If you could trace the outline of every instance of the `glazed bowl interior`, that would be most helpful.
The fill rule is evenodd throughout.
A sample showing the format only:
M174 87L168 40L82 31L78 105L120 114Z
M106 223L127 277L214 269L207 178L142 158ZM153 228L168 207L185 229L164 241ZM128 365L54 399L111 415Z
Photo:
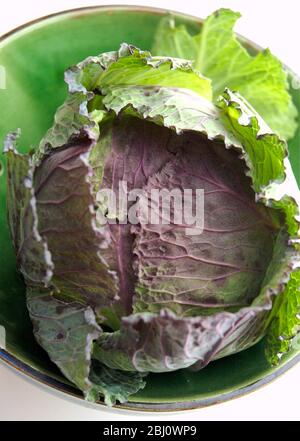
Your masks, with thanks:
M4 36L0 42L0 60L1 72L5 74L5 88L0 89L0 144L8 132L20 127L22 131L20 142L20 149L25 152L36 146L41 138L52 122L55 110L63 101L66 94L66 87L63 80L63 73L66 68L90 55L117 49L122 42L131 43L143 49L150 49L157 25L166 11L135 7L100 7L77 10L42 19ZM187 370L183 370L171 373L150 375L146 388L131 398L127 407L151 410L159 409L166 410L188 408L210 404L242 394L272 379L297 361L299 355L300 341L295 339L291 350L276 368L269 366L264 356L264 345L263 341L246 351L214 362L200 372L194 373ZM8 229L6 217L6 186L5 161L1 154L0 159L5 168L0 177L0 325L6 329L6 349L0 350L0 357L23 372L40 381L67 393L81 397L81 393L63 378L58 370L50 361L46 353L38 346L33 337L32 328L25 305L25 287L22 279L16 270L16 264ZM290 155L293 168L299 183L300 179L299 130L295 137L289 144ZM196 32L201 24L199 19L175 13L176 22L185 23L191 32ZM291 89L295 103L300 111L300 103L299 90ZM251 44L245 43L251 51L257 50Z

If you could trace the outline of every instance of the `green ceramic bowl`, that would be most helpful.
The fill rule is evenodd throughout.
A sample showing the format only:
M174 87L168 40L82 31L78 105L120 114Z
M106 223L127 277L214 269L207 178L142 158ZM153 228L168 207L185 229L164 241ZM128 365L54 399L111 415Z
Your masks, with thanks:
M43 18L17 29L0 39L0 73L6 73L6 88L0 89L0 144L7 132L20 127L22 131L21 148L24 152L36 145L51 124L55 110L63 101L66 94L66 87L63 81L63 72L69 66L89 56L116 49L124 41L134 44L143 49L150 48L158 22L166 11L139 7L112 7L108 6L69 11ZM270 381L300 360L300 338L293 342L292 350L282 359L278 368L270 367L264 357L263 341L246 351L214 362L200 372L195 373L184 370L171 373L150 375L146 388L131 398L129 403L124 406L129 409L153 410L171 410L188 409L209 405L242 395ZM0 350L0 358L24 373L43 383L69 394L82 397L81 393L65 379L50 361L47 355L35 342L25 304L25 289L23 281L17 271L6 219L5 171L0 178L0 325L5 326L7 341L6 350ZM289 144L291 160L297 178L300 183L299 131ZM174 13L178 21L186 24L191 31L196 31L202 21L193 17ZM300 91L292 88L293 97L300 112ZM257 50L254 45L243 39L249 50ZM291 73L291 80L296 80L295 75Z

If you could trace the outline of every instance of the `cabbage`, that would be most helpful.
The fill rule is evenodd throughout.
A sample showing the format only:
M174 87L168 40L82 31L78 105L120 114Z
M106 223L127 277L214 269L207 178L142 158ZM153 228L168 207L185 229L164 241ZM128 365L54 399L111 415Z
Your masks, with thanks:
M283 69L280 61L267 49L260 51L254 56L246 48L239 40L232 30L241 13L222 8L213 13L205 19L200 32L195 35L190 35L185 26L181 25L176 26L173 16L167 16L162 19L157 31L152 49L153 54L165 55L193 60L193 67L212 80L213 97L217 98L227 87L242 94L255 108L272 129L287 139L293 138L298 125L297 110L289 93L289 87L287 79L287 72Z
M18 133L9 134L5 143L8 167L8 216L19 268L27 285L27 303L36 339L67 378L83 391L88 400L97 400L103 394L108 405L123 401L145 386L148 372L167 372L184 368L201 369L212 360L246 349L257 342L270 330L269 358L274 360L283 350L279 337L291 338L297 331L297 298L299 277L299 191L289 163L286 142L270 129L253 107L239 94L226 88L213 103L212 82L197 72L187 60L155 56L124 43L118 51L92 57L67 70L65 77L69 90L65 103L58 109L53 126L33 153L22 155L16 149ZM177 208L174 202L170 204L170 223L165 223L163 201L160 197L154 205L155 222L146 216L153 190L190 190L189 204L194 205L198 188L204 195L204 222L199 224L197 216L175 223ZM136 200L130 200L126 211L120 202L113 209L100 191L107 189L116 192L126 182L125 196L135 189L142 189ZM135 222L128 222L129 210L134 210ZM284 313L292 302L288 315Z

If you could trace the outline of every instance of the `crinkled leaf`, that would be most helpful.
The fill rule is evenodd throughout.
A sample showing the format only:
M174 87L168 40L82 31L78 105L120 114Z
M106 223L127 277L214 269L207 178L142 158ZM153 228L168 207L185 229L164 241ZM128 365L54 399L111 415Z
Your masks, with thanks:
M111 303L117 291L116 280L98 252L106 246L105 240L95 226L95 214L92 209L93 201L89 179L91 172L87 159L90 142L56 151L43 159L38 167L34 167L30 156L20 155L15 148L17 134L12 134L7 137L5 146L8 160L8 194L10 225L17 254L19 258L18 264L27 282L27 305L34 329L35 338L66 377L75 384L92 400L98 399L99 394L103 394L107 404L112 405L117 401L126 402L129 396L146 385L140 374L126 373L112 371L98 363L91 368L92 343L101 333L93 311ZM76 266L70 268L70 261ZM51 248L52 256L47 246Z
M227 91L220 102L227 120L226 124L231 127L232 132L243 144L245 151L244 157L257 192L257 198L267 206L275 208L284 214L286 228L291 238L291 244L296 248L299 257L299 226L300 218L299 214L300 200L299 190L289 162L286 157L286 150L282 141L272 134L267 133L268 129L264 125L261 119L244 101L239 95ZM290 345L289 341L297 332L298 315L297 306L299 302L299 270L292 273L290 282L275 303L272 315L273 319L269 328L266 350L268 359L273 363L278 361L278 355L287 351ZM284 276L277 270L279 280ZM290 262L296 259L290 258Z
M251 306L242 308L234 313L228 312L221 312L206 316L200 315L196 317L181 317L166 309L157 314L149 313L137 313L123 319L120 330L113 333L102 333L95 344L94 357L111 368L131 371L135 370L143 372L164 372L192 366L195 370L203 368L209 361L243 350L257 342L264 334L268 317L272 307L272 300L281 294L288 281L292 272L299 264L299 254L291 246L287 246L288 236L283 232L278 238L274 248L272 263L268 270L260 293Z
M293 338L300 330L300 271L298 270L293 273L288 283L280 297L277 298L273 308L271 325L269 326L267 334L266 351L266 355L272 364L278 364L283 354L289 351Z
M140 50L134 46L123 43L119 51L103 54L98 57L91 57L78 65L69 69L66 74L66 78L70 86L70 91L82 91L85 89L92 91L98 88L108 87L112 85L127 86L153 86L174 87L185 88L191 90L207 99L212 98L210 81L192 69L191 63L187 60L173 59L169 57L152 57L149 52Z
M253 311L244 311L237 316L226 312L206 317L182 318L167 310L161 310L159 314L143 313L132 315L122 320L121 330L114 333L103 333L95 344L94 357L111 368L132 371L149 372L166 372L191 366L197 362L201 368L205 366L212 358L222 344L224 338L226 338L252 316Z
M134 238L130 230L131 226L127 221L127 211L136 200L128 201L126 208L118 204L114 207L109 206L105 197L100 195L102 189L113 191L116 196L120 192L127 199L130 191L142 188L149 176L154 174L161 169L174 154L179 143L175 134L165 128L131 117L127 117L120 120L116 120L109 123L102 130L101 138L92 151L90 157L91 166L94 167L94 185L98 207L98 223L109 220L109 231L111 239L108 247L101 250L102 255L108 263L111 270L117 271L119 282L119 289L118 294L120 303L123 307L123 314L128 314L132 312L132 299L134 295L136 278L132 267L133 253L133 242Z
M175 27L174 20L169 17L164 18L157 32L153 49L153 54L187 58L194 61L194 67L211 80L215 99L219 96L226 87L239 92L250 102L272 128L282 136L286 138L292 138L297 127L297 111L288 92L287 74L279 60L267 50L263 50L255 56L250 55L234 34L233 27L240 14L227 9L220 9L205 19L200 32L194 36L189 35L186 29L182 26Z
M242 153L242 157L249 169L247 173L251 179L253 188L258 192L257 199L266 205L278 209L271 216L273 223L279 226L282 222L279 211L286 215L286 225L290 233L297 234L298 230L298 212L297 197L299 193L292 176L286 156L286 144L275 135L267 132L270 131L255 111L239 96L227 91L221 99L222 117L227 124L227 128L239 142L234 141L235 147ZM269 277L268 282L264 287L253 308L254 315L236 331L232 333L230 339L224 339L220 345L219 352L214 353L216 358L246 348L264 335L267 318L272 306L272 298L282 291L295 267L294 263L299 258L298 254L295 250L290 254L284 254L284 249L289 246L286 241L279 254L274 255L272 260L273 264L268 271ZM135 93L125 88L117 99L117 93L113 94L117 104L114 109L117 113L121 108L118 103L123 101L123 93L126 98L122 104L124 108L132 103ZM145 97L145 94L138 93L139 98L138 105L132 105L138 115L145 117L149 116L145 110L144 104L149 97ZM118 353L117 358L121 357L121 365L129 366L128 361L124 360L124 346ZM151 281L156 273L151 265L147 275ZM153 247L154 252L162 254L158 242ZM146 298L144 306L149 304L149 291L145 288ZM155 233L149 241L160 242ZM119 340L121 334L117 334L110 338ZM124 336L121 344L126 346ZM155 94L150 90L150 99ZM177 178L177 184L179 173L174 173ZM216 171L209 168L210 173ZM166 243L161 243L162 249ZM272 268L278 268L273 273ZM162 112L155 112L155 116ZM277 278L275 274L282 275ZM106 96L104 102L106 106ZM141 242L144 238L142 234ZM272 284L270 274L272 274Z
M297 235L299 231L299 204L300 200L298 187L289 162L287 158L287 144L282 140L267 127L264 122L254 109L238 94L236 94L227 89L223 95L219 100L219 105L222 110L222 119L225 125L242 144L242 155L249 169L248 174L251 178L253 187L257 195L257 200L262 201L265 205L279 209L286 215L286 225L291 235Z
M118 402L123 403L127 402L129 397L145 387L144 374L133 372L126 372L119 370L111 369L104 365L94 360L92 364L90 378L93 384L86 397L88 401L97 401L100 397L104 396L105 402L109 407L113 406Z
M36 209L36 200L33 185L34 168L30 156L18 153L15 147L19 133L14 133L7 136L5 143L5 150L7 157L7 196L8 218L11 234L16 252L17 263L27 283L38 283L49 284L53 274L53 262L47 244L40 235L38 229L38 219Z
M258 198L268 206L271 206L280 210L285 214L285 222L289 233L291 237L297 239L299 237L300 225L300 217L299 213L300 201L300 194L298 186L289 161L286 158L285 163L285 180L279 183L275 182L269 184L267 187L263 187L262 191L258 194Z
M60 150L55 151L43 160L35 172L34 185L40 234L47 241L55 266L54 283L60 292L63 298L72 299L94 308L97 315L101 316L101 307L107 306L113 303L118 290L118 283L115 274L109 270L107 263L102 255L102 250L109 247L109 239L105 233L96 227L96 214L94 208L95 201L92 195L89 180L92 171L87 161L90 148L90 142L82 145L76 145Z
M231 334L230 338L225 339L218 353L215 354L215 359L220 358L245 349L258 341L264 336L269 323L271 319L273 304L276 299L281 297L284 290L294 272L300 266L300 255L298 251L290 242L289 237L284 227L283 229L278 232L273 248L273 254L262 282L259 294L253 301L251 305L248 309L251 309L253 313L252 317L240 328ZM240 309L239 313L243 312Z
M245 176L245 168L235 151L224 151L224 146L202 139L198 136L184 135L182 142L183 147L179 154L171 159L161 171L149 179L137 206L139 224L134 229L136 239L134 251L136 258L135 264L138 275L137 296L134 306L136 312L148 311L157 312L164 307L170 308L179 315L199 315L229 308L236 309L249 305L259 292L267 266L270 261L275 238L278 231L271 212L261 204L255 203L255 195L251 188L251 180ZM166 195L153 204L153 188ZM173 188L180 197L171 204L171 210L168 209ZM183 210L181 197L187 188L190 192L190 199L186 193ZM204 205L201 209L201 197L204 197ZM147 214L151 206L151 220ZM203 195L198 193L201 188Z
M157 86L186 88L193 91L209 100L212 96L210 81L203 77L192 69L190 62L163 57L152 57L149 52L139 50L133 46L123 43L119 51L106 53L95 57L89 57L82 62L68 69L65 74L65 80L68 85L69 93L64 103L57 111L54 119L54 123L41 142L35 156L36 163L51 149L74 143L83 138L93 140L99 139L99 124L107 115L101 103L101 98L94 93L100 88L112 86Z
M138 58L131 55L127 57L121 58L110 66L102 75L99 79L98 85L101 89L112 85L153 86L158 85L162 87L176 87L191 90L209 100L211 96L210 82L196 73L187 62L177 62L171 59L159 59L155 61L151 59Z
M112 110L118 114L127 107L131 107L136 115L143 118L148 119L169 128L173 129L179 134L183 131L191 130L205 134L210 139L218 138L224 140L226 145L241 145L222 124L220 120L219 110L213 104L194 93L184 89L157 87L137 87L129 86L127 87L110 87L103 90L104 95L103 103L108 110Z
M66 377L71 381L76 384L79 389L83 391L88 391L92 386L89 378L93 340L97 339L100 334L100 329L96 322L95 316L93 310L88 306L77 302L67 301L63 301L55 298L55 293L48 289L44 289L35 286L27 288L27 304L30 316L33 323L35 337L37 341L47 352L50 358L61 370Z
M27 303L30 315L33 322L35 336L37 340L48 353L50 357L61 369L65 376L83 390L87 390L92 340L99 336L98 327L93 317L93 313L90 307L82 304L71 304L55 299L56 288L52 284L54 267L47 243L40 234L38 228L37 203L33 186L34 172L31 157L19 154L12 143L14 136L10 136L6 142L8 177L8 209L11 231L17 255L17 262L27 284Z
M225 93L219 98L219 105L223 111L223 121L227 128L232 131L238 140L242 143L245 153L244 157L250 172L253 183L253 188L258 193L262 187L266 186L274 181L283 181L285 177L285 171L283 165L283 161L287 154L287 147L286 143L278 138L265 124L261 118L253 108L238 94L226 89Z
M105 116L105 112L89 113L87 109L87 103L94 95L80 92L76 92L68 95L63 105L59 107L55 115L53 126L50 128L41 142L38 149L35 154L35 161L38 162L43 158L43 156L53 149L65 147L69 144L80 142L97 140L99 133L99 129L98 122Z

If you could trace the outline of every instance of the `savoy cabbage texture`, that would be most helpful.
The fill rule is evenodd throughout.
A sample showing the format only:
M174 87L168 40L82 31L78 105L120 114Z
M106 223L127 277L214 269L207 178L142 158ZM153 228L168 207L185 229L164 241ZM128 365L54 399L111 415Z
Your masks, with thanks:
M257 111L270 126L275 131L287 139L292 138L297 128L297 111L289 94L288 75L283 68L281 62L267 49L260 51L257 55L253 56L249 53L245 45L241 43L233 31L234 26L240 14L227 9L220 9L205 19L199 33L191 36L184 25L176 26L173 16L168 16L162 19L157 31L152 51L155 54L165 55L192 60L194 68L212 80L213 95L216 100L226 87L239 92L254 106Z
M67 378L78 386L90 401L104 395L107 405L123 402L144 386L148 372L167 372L184 368L201 369L212 360L243 350L259 341L269 329L274 330L269 347L270 359L283 352L278 335L290 339L297 330L295 298L298 294L299 240L299 191L289 164L286 142L271 130L255 110L241 95L226 88L213 105L211 99L211 83L183 60L153 56L130 45L123 44L119 50L90 58L67 70L65 78L70 90L65 102L57 111L54 124L33 154L21 155L15 149L17 134L10 134L6 141L8 169L8 216L19 268L27 284L27 303L36 339ZM204 191L205 205L204 229L189 235L184 234L186 225L145 222L143 214L148 204L150 188L188 188L194 190L200 188ZM135 225L123 222L127 215L120 205L111 213L105 201L99 199L99 191L104 188L116 190L121 181L127 181L127 192L139 188L144 189L136 204L137 221ZM286 310L292 318L284 320ZM158 202L157 213L162 213Z

